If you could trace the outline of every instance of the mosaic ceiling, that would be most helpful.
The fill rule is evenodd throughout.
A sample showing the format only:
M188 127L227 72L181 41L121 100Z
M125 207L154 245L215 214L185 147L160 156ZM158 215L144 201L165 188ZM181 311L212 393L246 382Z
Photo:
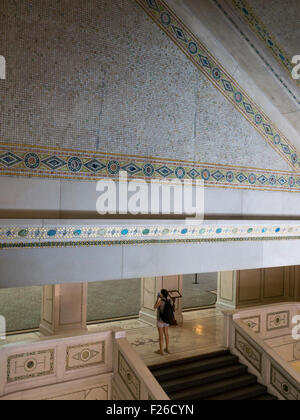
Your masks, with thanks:
M0 84L1 101L0 152L0 174L5 175L94 180L106 177L117 177L121 169L126 171L130 177L149 179L203 179L207 186L269 190L300 191L299 160L298 152L248 95L222 67L167 6L161 0L122 0L89 2L85 6L78 0L71 3L65 0L54 9L50 0L45 0L42 6L3 0L0 6L0 37L6 40L3 51L8 63L6 82ZM67 8L74 7L74 13L66 13Z

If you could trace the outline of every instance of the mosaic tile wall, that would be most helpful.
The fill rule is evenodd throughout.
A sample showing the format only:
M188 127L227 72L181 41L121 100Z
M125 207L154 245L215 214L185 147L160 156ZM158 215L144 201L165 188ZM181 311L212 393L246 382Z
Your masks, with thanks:
M299 48L300 30L299 21L300 17L299 4L299 0L247 0L247 2L264 24L272 35L273 35L281 47L283 47L289 56L293 56L299 54Z
M7 80L0 84L1 104L0 147L0 174L92 179L117 174L122 166L132 176L151 177L202 178L213 185L231 186L289 190L300 185L293 176L293 166L298 160L298 156L272 132L272 128L262 123L262 115L256 115L256 123L251 125L182 52L178 47L146 14L135 0L60 1L53 5L53 1L13 3L9 0L3 0L0 5L0 36L4 41L0 48L7 61ZM272 136L271 145L254 127L264 125L265 135ZM223 80L225 91L229 92L232 84ZM253 113L252 105L245 103L247 114ZM145 2L155 12L156 2ZM270 145L280 147L281 156ZM220 169L215 164L231 165ZM250 167L268 168L254 171Z
M300 53L299 45L300 31L300 27L299 23L300 19L299 4L298 0L266 0L232 0L233 5L243 19L255 33L266 45L280 64L287 72L292 80L291 73L294 66L292 63L292 57ZM294 80L294 81L300 87L300 81Z
M277 45L276 41L268 30L267 30L259 19L249 7L245 0L232 0L233 5L244 19L253 29L256 28L257 34L266 44L282 67L285 69L290 79L294 81L292 77L292 71L294 66L291 61L291 58ZM240 34L241 36L264 63L288 94L292 98L300 105L300 93L290 88L283 77L274 66L270 64L270 61L263 50L259 49L258 46L253 43L246 34L243 27L242 22L238 22L232 18L229 13L225 9L223 3L222 4L217 0L213 0L219 9ZM300 80L295 80L296 84L300 85Z

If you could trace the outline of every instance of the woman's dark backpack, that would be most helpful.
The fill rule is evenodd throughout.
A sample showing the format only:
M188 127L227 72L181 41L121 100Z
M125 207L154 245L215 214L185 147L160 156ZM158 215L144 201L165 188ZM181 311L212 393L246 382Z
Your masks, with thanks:
M165 304L162 312L161 313L161 318L164 323L171 325L177 325L174 314L174 306L171 302L170 299L166 299L168 300L165 300Z

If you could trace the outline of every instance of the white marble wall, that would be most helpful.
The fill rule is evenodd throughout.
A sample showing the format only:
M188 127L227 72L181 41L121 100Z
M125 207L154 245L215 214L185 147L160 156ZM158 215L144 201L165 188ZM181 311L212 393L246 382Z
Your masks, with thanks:
M259 334L264 340L269 340L285 336L292 338L293 318L298 315L300 315L300 303L281 303L277 304L267 305L260 307L245 309L235 311L233 318L235 320L242 320L244 324L251 328L255 332Z
M96 190L96 183L85 181L44 180L7 177L0 177L0 188L1 192L0 203L1 213L5 212L6 217L15 217L16 212L20 217L26 218L29 214L37 214L48 215L53 219L59 219L62 212L88 212L96 216L96 202L100 194ZM204 199L204 207L205 215L223 215L235 217L240 216L247 218L247 216L274 216L278 218L286 216L300 216L300 194L296 193L246 190L240 189L205 188ZM12 212L13 216L8 215Z
M247 241L168 244L122 245L92 247L29 249L16 249L0 250L0 284L2 288L71 283L92 282L110 280L119 280L123 278L131 278L165 276L206 272L212 272L253 269L258 267L263 268L281 266L300 265L300 259L298 250L299 240L278 240L273 241Z
M125 331L114 329L80 335L53 337L49 339L40 339L33 342L19 343L0 346L0 400L150 400L168 400L167 396L147 367L127 341Z
M114 334L111 330L103 333L90 333L85 335L54 337L50 339L43 339L33 342L19 343L0 346L0 365L1 369L0 384L0 399L98 399L111 399L111 386L113 367L113 360L112 355Z

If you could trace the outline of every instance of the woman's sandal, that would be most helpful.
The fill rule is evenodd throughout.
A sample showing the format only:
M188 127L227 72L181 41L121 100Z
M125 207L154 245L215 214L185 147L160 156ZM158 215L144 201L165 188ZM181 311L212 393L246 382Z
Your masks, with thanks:
M154 352L156 353L154 354L157 354L163 356L164 354L160 352L162 351L159 350Z
M165 349L164 351L166 352L164 353L171 354L169 350Z

